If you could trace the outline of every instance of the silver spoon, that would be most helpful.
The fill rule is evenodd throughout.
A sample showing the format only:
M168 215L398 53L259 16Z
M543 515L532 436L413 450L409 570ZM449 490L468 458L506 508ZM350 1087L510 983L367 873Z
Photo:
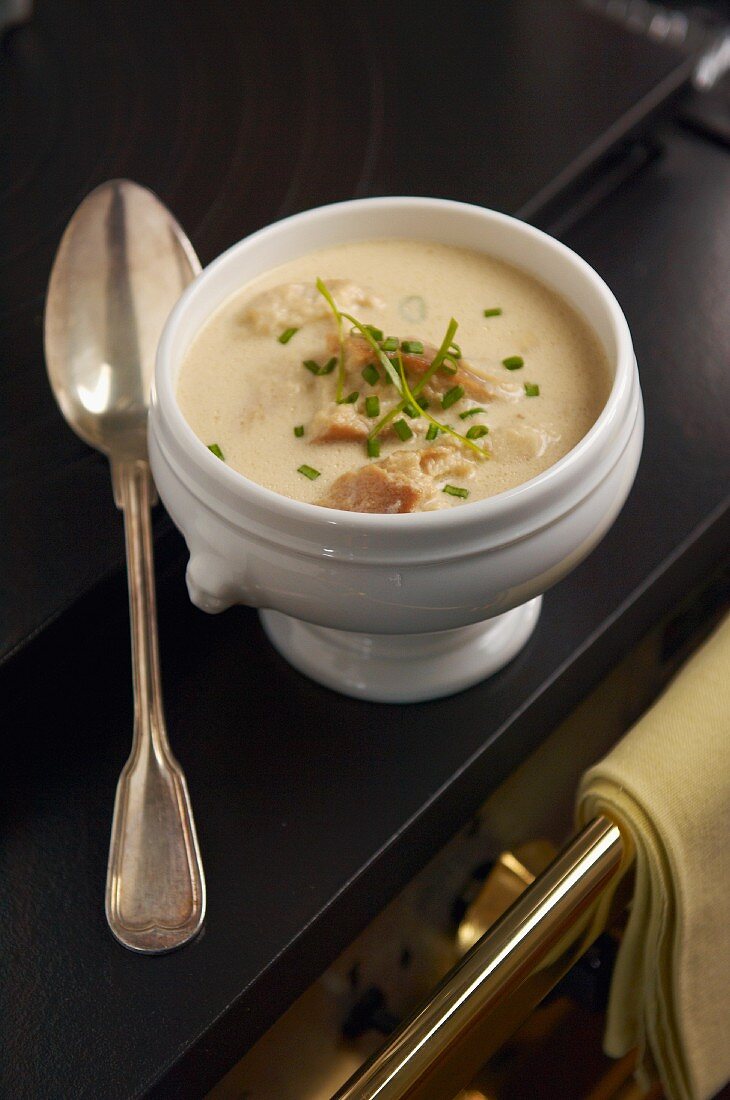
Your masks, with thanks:
M161 953L183 945L200 931L205 911L205 883L185 777L170 749L165 728L160 681L150 509L156 498L148 464L146 432L150 389L157 342L169 311L201 267L191 245L167 208L149 191L127 180L112 180L95 189L78 207L63 236L51 272L45 311L45 353L50 384L64 417L77 435L109 457L115 502L124 514L130 609L134 698L134 730L131 754L121 774L116 793L106 888L106 917L113 933L124 946L143 953Z

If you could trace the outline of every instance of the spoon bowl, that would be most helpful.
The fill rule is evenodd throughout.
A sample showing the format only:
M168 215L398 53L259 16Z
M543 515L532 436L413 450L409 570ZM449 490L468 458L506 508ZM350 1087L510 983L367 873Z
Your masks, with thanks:
M146 458L147 417L157 344L165 320L191 279L201 270L193 248L173 216L152 192L128 180L112 180L96 188L83 201L68 224L55 259L49 283L45 316L45 352L49 380L57 401L69 425L87 443L113 458Z

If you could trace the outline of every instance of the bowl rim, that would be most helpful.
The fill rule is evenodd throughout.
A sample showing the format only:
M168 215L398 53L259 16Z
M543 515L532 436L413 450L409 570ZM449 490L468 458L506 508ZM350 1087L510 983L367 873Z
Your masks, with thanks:
M521 508L528 493L534 504L544 495L550 496L600 445L612 424L616 424L633 383L636 363L628 324L612 291L594 269L573 250L540 229L507 214L466 202L422 196L383 196L347 200L315 207L273 222L237 241L207 265L185 290L168 317L158 345L152 395L150 430L154 430L157 411L207 485L218 485L231 497L241 503L241 519L245 517L246 506L253 506L260 513L273 513L295 525L316 523L362 535L408 530L447 533L450 529L506 519L514 508ZM355 512L299 501L262 486L221 461L211 453L186 420L178 404L173 383L173 347L178 329L192 300L202 293L221 268L236 262L238 255L267 237L278 238L304 224L380 209L419 209L425 213L438 210L474 216L508 226L511 232L540 241L542 246L553 249L576 268L603 300L615 339L615 373L609 396L596 421L572 449L541 473L512 488L464 506L425 512L391 514ZM369 235L358 237L354 232L351 240L367 240Z

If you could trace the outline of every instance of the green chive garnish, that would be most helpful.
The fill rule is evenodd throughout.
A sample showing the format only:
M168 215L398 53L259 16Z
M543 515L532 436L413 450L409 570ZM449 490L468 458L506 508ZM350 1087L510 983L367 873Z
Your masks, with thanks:
M380 454L380 440L376 439L367 439L367 453L370 458L377 458Z
M383 331L376 327L372 325L366 325L364 326L371 335L376 342L382 341L384 336ZM356 328L354 332L357 332Z
M423 354L424 350L424 346L422 342L417 340L410 341L403 341L401 344L401 350L407 354Z
M490 317L499 316L502 314L502 309L498 307L496 308L491 308L483 310L483 316L486 318Z
M393 426L394 430L400 439L405 442L413 437L413 433L406 421L402 419L399 419L394 422Z
M445 410L449 408L464 396L465 391L463 387L459 385L453 387L444 394L441 400L442 408Z
M539 385L531 383L525 383L524 388L526 396L531 397L539 396L540 392Z
M458 369L458 365L451 354L447 353L444 357L443 361L439 369L442 373L453 376L453 375L457 374Z
M398 350L399 342L397 337L389 337L384 340L383 341L381 346L384 351L393 351Z
M403 406L403 410L410 418L415 419L419 418L421 414L420 409L409 403Z
M221 460L225 461L224 456L220 447L216 442L207 446L211 453Z
M284 345L288 343L291 339L299 330L297 327L291 327L282 332L277 339L280 344Z
M303 362L303 366L315 376L322 376L330 374L336 367L338 361L336 357L332 357L323 365L313 360L307 360Z
M400 382L399 377L389 357L376 342L366 328L354 317L348 313L341 315L356 327L360 333L370 345L378 361L384 372L384 378L389 379L398 386L400 391Z
M361 374L364 380L373 386L377 384L380 378L380 374L375 364L370 363L362 370Z
M472 449L482 460L490 456L472 441L461 435L447 424L443 424L425 411L423 414L430 423L435 425L439 430L451 435ZM404 396L404 401L417 405L415 394L410 388L407 381L401 354L397 352L397 361L401 387L401 392ZM419 381L420 386L424 385L429 376L429 372L439 365L435 359L434 361ZM371 435L375 435L384 421L381 419ZM436 355L440 355L445 343ZM453 331L451 331L449 339L453 337Z
M354 391L345 397L337 401L337 404L343 405L344 404L355 404L359 397L359 391Z
M414 386L410 397L417 397L430 380L433 375L442 367L444 358L458 327L458 323L455 319L451 318L445 335L433 361ZM381 353L385 375L385 385L395 382L403 400L382 417L370 434L373 439L390 424L409 402L409 398L406 394L407 387L404 383L404 378L392 377L386 366L392 366L386 356ZM421 408L425 408L425 403L421 403ZM427 419L433 419L427 414Z
M466 432L466 437L469 439L477 439L487 435L489 430L487 426L483 425L474 425Z
M377 395L366 396L365 405L366 415L372 419L380 415L380 403Z
M338 401L342 398L345 378L345 362L344 345L343 316L329 291L319 276L316 280L316 287L327 303L336 321L338 332L339 356L335 362L338 367L338 373L335 396Z
M511 356L502 360L502 365L509 370L514 370L522 368L524 365L524 359L519 356Z
M425 437L427 441L431 442L431 441L435 440L438 435L440 430L436 424L431 424L429 427Z
M299 467L297 472L299 472L310 480L316 480L321 474L321 472L306 464Z
M300 438L304 435L304 425L295 426L293 430L295 437Z
M453 318L451 318L446 333L438 350L431 364L415 385L413 389L414 396L418 396L430 380L433 375L439 370L443 369L444 364L444 360L448 353L448 349L458 328L458 322Z
M467 499L469 495L469 490L461 487L458 487L448 484L444 486L442 491L447 494L463 499Z
M449 353L456 359L462 358L462 352L460 346L456 342L452 342L449 348Z
M349 321L371 346L384 373L384 381L394 383L402 400L387 413L379 419L369 434L369 439L374 440L385 427L391 424L408 403L417 409L419 405L417 397L437 371L442 367L459 324L452 318L449 323L445 336L432 362L411 390L407 380L400 351L396 348L397 373L391 360L382 348L375 341L365 326L349 313L338 314L341 319ZM433 418L429 412L423 412L426 419L439 430L454 437L474 451L480 459L487 459L491 455L473 441L460 434L447 424L443 424ZM396 433L405 441L403 430L408 431L408 438L413 435L405 421L399 420Z
M459 419L465 420L476 414L480 413L484 413L486 411L481 407L473 407L463 412L459 413Z

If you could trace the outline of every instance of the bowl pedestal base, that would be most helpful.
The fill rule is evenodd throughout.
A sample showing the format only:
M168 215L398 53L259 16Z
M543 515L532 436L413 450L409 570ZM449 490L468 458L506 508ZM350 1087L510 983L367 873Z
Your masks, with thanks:
M393 703L418 702L449 695L464 689L495 673L512 660L527 642L536 625L543 597L537 598L486 621L445 631L419 634L381 635L349 632L313 625L272 610L260 610L261 622L271 642L291 665L314 680L341 693L369 701Z

